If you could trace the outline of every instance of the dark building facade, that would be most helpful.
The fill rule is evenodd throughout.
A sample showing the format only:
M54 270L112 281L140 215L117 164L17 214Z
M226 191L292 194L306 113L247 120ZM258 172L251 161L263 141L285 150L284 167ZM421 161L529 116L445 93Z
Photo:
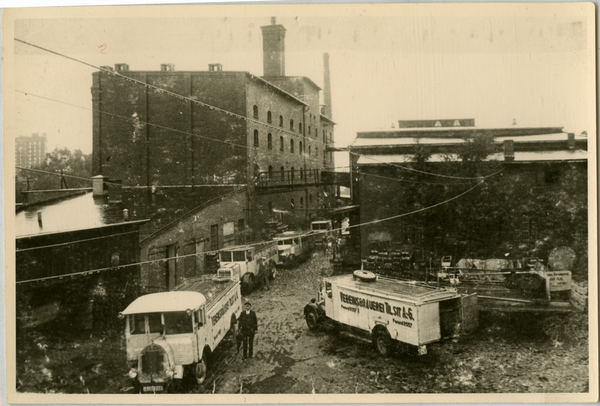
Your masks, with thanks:
M417 122L398 130L361 132L350 147L352 190L353 203L360 206L360 222L368 224L352 230L360 241L362 257L366 257L372 248L410 245L415 248L420 260L445 255L477 255L490 258L508 253L515 256L547 256L549 250L562 244L575 248L584 265L587 260L587 139L585 135L566 134L561 127L537 128L512 127L504 128L480 128L472 126L454 126L454 120L448 120L450 127L421 127ZM477 159L464 153L480 137L488 137L489 143L484 154ZM467 159L481 160L474 174L467 177L461 172ZM474 188L472 192L447 203L443 202L468 190ZM438 207L426 208L437 203L443 203ZM429 120L426 124L434 123L438 120Z
M307 228L310 220L322 216L333 205L335 186L325 183L322 178L323 171L332 170L335 166L332 154L326 151L327 144L334 142L334 124L330 112L321 112L319 87L310 78L285 76L285 28L273 22L263 28L264 77L259 77L247 72L227 71L219 64L210 64L207 71L176 71L172 64L163 64L159 71L132 71L125 63L93 73L93 174L102 178L105 185L101 193L115 196L130 211L131 219L144 218L151 220L139 230L144 246L143 258L172 254L174 249L189 252L190 241L207 241L211 234L223 235L231 221L243 226L245 241L259 240L264 234L265 224L282 221L294 228ZM228 242L221 238L204 245L194 242L196 249L208 251L222 248ZM186 231L166 239L156 231L166 229L177 223ZM197 218L218 215L217 220L209 219L200 223ZM211 207L219 204L223 209Z

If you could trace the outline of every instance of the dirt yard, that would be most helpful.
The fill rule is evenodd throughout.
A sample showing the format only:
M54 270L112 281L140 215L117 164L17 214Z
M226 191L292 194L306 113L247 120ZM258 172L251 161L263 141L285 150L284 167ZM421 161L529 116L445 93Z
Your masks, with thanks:
M395 354L388 358L381 358L368 343L333 333L326 328L311 332L304 321L303 308L316 293L320 279L331 272L331 266L322 254L314 254L310 260L296 268L280 270L271 291L256 291L247 296L259 318L259 329L256 337L254 358L242 362L241 351L237 355L232 340L227 340L214 352L207 381L202 385L185 389L192 393L256 393L269 394L284 393L521 393L588 392L588 351L587 314L548 318L481 313L480 327L474 334L429 345L427 355L418 357L407 354ZM17 340L17 390L23 392L54 393L134 393L127 377L124 342L122 331L82 337L60 330L59 326L19 332Z

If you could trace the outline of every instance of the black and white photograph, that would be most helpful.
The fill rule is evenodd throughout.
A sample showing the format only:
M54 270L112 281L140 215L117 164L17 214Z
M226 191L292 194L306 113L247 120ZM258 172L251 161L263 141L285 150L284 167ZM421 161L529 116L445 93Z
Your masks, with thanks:
M276 4L43 7L3 9L2 21L3 52L6 400L10 403L66 404L307 403L598 402L596 131L596 25L594 3L478 4L353 4Z

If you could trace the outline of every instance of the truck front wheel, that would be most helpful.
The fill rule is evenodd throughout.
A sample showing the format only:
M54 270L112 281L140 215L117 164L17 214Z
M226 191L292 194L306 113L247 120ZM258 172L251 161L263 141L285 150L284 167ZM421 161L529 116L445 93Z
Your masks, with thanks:
M319 326L318 317L315 311L311 310L309 310L306 314L305 318L308 326L310 330L316 330Z
M372 340L375 350L381 355L386 357L389 356L392 350L392 341L390 336L388 332L383 328L376 328L372 335Z
M203 354L202 359L200 362L196 363L194 373L195 373L195 377L198 384L202 384L206 378L208 367L206 349Z

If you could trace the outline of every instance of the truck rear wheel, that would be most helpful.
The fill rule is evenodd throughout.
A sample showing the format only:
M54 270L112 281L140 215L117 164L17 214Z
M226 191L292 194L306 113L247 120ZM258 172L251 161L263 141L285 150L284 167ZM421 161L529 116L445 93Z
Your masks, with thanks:
M392 350L392 342L391 338L389 334L385 328L376 328L372 334L372 339L373 345L376 351L381 355L386 357L389 356Z
M309 310L306 314L305 318L308 326L310 330L316 330L319 326L318 317L315 311L313 310Z

